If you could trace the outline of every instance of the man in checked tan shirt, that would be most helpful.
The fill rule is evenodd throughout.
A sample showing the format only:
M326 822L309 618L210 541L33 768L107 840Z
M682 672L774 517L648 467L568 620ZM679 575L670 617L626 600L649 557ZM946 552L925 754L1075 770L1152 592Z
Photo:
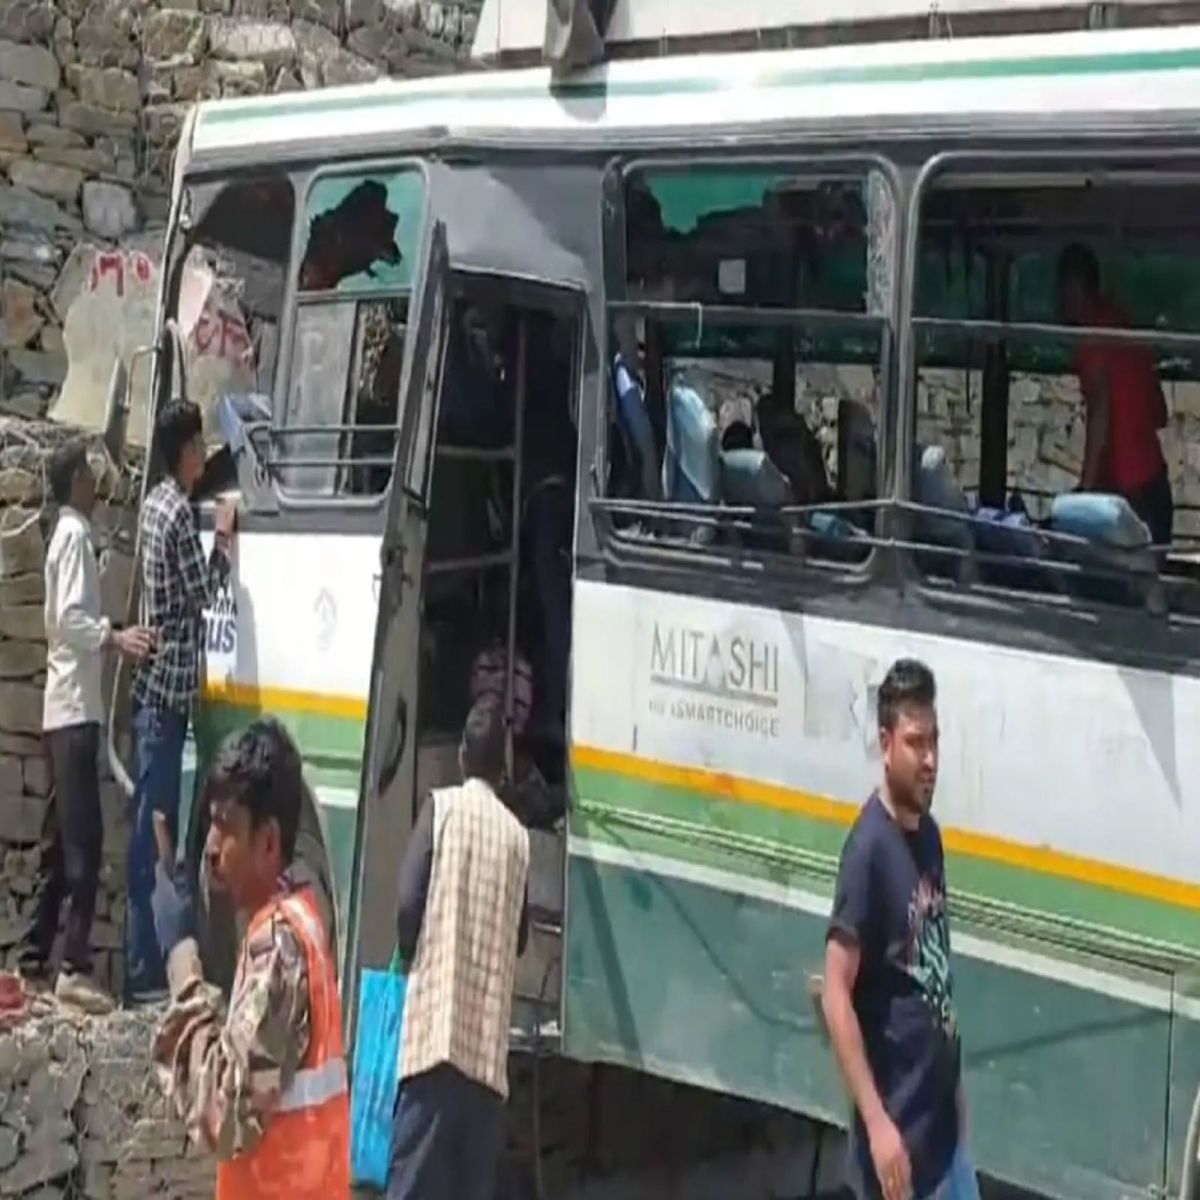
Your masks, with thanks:
M388 1200L491 1200L503 1134L503 1112L508 1093L507 1070L509 1026L516 959L525 946L528 923L526 892L530 845L524 828L497 795L505 776L505 726L502 706L494 697L479 699L467 718L460 749L462 786L434 791L423 806L401 865L398 947L401 959L410 965L399 1063L400 1089L395 1121Z

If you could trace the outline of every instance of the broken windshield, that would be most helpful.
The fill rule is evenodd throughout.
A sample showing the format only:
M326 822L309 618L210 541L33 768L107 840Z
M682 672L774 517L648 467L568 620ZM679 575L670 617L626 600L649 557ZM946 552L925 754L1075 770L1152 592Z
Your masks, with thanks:
M199 185L189 192L191 227L184 233L182 261L176 259L168 309L178 324L183 350L182 394L201 408L209 441L218 439L213 410L223 394L256 394L270 400L279 353L279 333L295 204L292 184L284 174L217 185Z

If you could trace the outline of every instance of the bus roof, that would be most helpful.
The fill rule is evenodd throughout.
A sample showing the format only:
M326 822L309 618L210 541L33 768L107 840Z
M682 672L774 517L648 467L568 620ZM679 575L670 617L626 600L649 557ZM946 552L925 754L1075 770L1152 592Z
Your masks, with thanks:
M343 155L356 139L404 142L437 135L459 141L542 143L572 147L712 127L754 127L769 122L875 121L882 127L923 121L1115 114L1151 117L1200 109L1200 25L983 38L942 39L733 54L689 55L609 62L552 87L549 68L467 73L417 81L385 81L349 87L202 103L197 111L190 152L198 159L260 147L282 152Z

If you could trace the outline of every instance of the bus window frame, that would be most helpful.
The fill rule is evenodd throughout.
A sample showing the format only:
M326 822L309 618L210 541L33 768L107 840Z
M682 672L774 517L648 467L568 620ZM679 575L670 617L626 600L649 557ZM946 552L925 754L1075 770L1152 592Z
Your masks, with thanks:
M325 178L392 173L414 167L421 173L423 188L420 234L416 241L417 263L408 289L409 313L406 327L414 321L413 305L422 292L428 263L427 244L438 213L432 197L433 179L428 160L410 154L344 159L317 165L295 167L292 172L297 194L280 339L281 369L277 370L273 396L271 431L281 429L292 380L297 318L300 307L320 303L357 304L402 298L407 292L392 287L366 288L340 293L335 289L301 294L299 276L307 233L308 202L314 186ZM395 480L398 464L393 450L393 463L386 488L374 495L356 495L334 491L328 494L301 493L284 487L275 471L270 471L270 483L281 512L348 511L382 517ZM395 429L398 438L403 426L403 416Z
M1029 186L1036 189L1038 178L1115 167L1118 173L1143 164L1148 180L1156 176L1181 184L1193 178L1200 191L1200 147L1175 148L1166 162L1162 146L1133 145L1115 138L1065 154L1051 149L1014 149L1001 146L984 150L951 149L932 154L920 165L910 192L906 216L900 334L895 493L902 506L913 503L917 418L918 366L917 339L920 328L966 329L974 324L982 336L1050 337L1070 343L1113 333L1100 328L1027 322L970 321L917 316L916 309L922 206L929 191L944 177L975 172L1032 177ZM1174 611L1152 614L1145 605L1121 605L1083 596L1003 586L973 580L969 587L928 577L913 563L914 552L936 548L906 536L897 548L903 573L927 598L936 596L938 605L976 605L983 595L1010 606L1017 621L1027 619L1031 613L1077 613L1089 619L1149 622L1194 629L1200 619ZM1189 346L1200 352L1200 330L1191 334L1140 325L1106 340L1137 344ZM900 529L908 527L907 512L900 512Z
M197 243L192 237L196 227L196 195L210 199L204 211L209 211L224 189L271 175L272 169L259 164L226 168L192 168L180 179L178 205L173 209L164 239L162 257L160 261L161 293L158 308L164 320L170 310L177 319L183 269L188 256ZM283 342L290 315L291 257L294 253L295 236L299 210L301 171L286 163L277 168L278 177L287 180L292 190L292 208L287 255L281 262L284 283L277 332L276 360L271 382L271 400L274 413L276 388L283 368ZM170 373L162 371L156 354L151 393L151 409L156 412L167 399L169 378L182 368L172 361ZM156 321L157 333L161 339L163 321Z
M750 145L726 152L711 150L611 155L603 172L601 248L605 288L602 340L602 400L597 409L596 449L593 460L590 508L599 548L610 561L649 564L668 560L685 570L692 566L710 573L716 565L724 574L747 575L787 584L817 576L840 584L865 585L888 573L886 547L887 511L895 499L891 466L898 426L901 299L906 295L908 189L901 164L881 151L763 150ZM612 316L621 310L687 308L697 313L717 306L634 300L628 294L625 200L631 175L649 170L769 168L777 165L799 179L827 180L833 175L859 174L864 183L874 169L885 179L893 205L892 284L889 311L876 315L866 311L808 310L813 317L829 323L880 322L879 401L876 433L876 507L886 531L869 536L866 557L855 563L729 546L700 548L628 535L612 527L603 510L620 506L605 492L610 459L607 429L613 353ZM719 307L764 313L772 321L771 308L732 304ZM836 511L836 501L812 509Z

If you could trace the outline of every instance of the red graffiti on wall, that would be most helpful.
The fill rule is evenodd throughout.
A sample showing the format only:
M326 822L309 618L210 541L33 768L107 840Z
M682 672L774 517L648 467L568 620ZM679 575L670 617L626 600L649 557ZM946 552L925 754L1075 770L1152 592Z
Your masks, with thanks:
M192 336L199 354L215 354L219 357L237 361L250 362L252 357L252 346L243 321L239 313L225 309L215 309L211 303L206 303Z
M131 272L138 283L144 286L152 280L156 272L155 263L142 251L98 251L94 257L89 275L88 290L94 292L100 290L105 281L111 279L117 298L124 298L127 271Z
M254 351L244 318L235 304L231 304L214 289L209 290L190 338L199 355L212 355L238 363L253 364ZM134 281L143 289L156 278L158 267L154 260L142 251L98 250L93 257L86 286L89 293L110 292L119 300L125 299L127 283L131 287Z

